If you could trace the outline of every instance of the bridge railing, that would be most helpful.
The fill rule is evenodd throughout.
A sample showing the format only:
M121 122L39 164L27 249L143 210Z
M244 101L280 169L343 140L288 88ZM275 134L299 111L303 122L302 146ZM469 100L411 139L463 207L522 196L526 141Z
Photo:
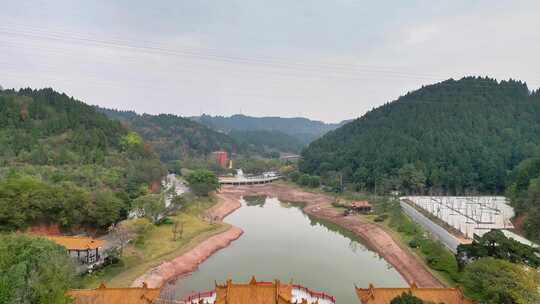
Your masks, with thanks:
M197 300L197 303L199 299L204 298L212 297L215 293L215 291L211 290L213 291L209 291L197 292L193 293L183 299L184 302L189 304L193 302L193 300Z
M323 292L317 292L301 285L292 284L292 288L301 290L307 293L311 296L314 297L328 300L332 302L333 303L335 303L335 297L327 294Z

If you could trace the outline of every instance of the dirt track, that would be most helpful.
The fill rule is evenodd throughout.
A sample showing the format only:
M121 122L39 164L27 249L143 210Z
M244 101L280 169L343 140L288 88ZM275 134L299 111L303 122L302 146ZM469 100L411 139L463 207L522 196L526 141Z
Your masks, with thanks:
M272 197L278 197L281 201L297 202L301 202L305 203L304 212L313 216L330 221L343 227L351 231L364 240L370 248L378 253L389 263L396 268L406 281L410 283L414 282L419 287L444 287L444 285L427 270L425 265L407 250L399 246L397 242L381 227L373 223L364 220L357 216L344 217L340 212L331 207L332 198L323 194L305 192L299 189L277 183L271 184L247 186L223 187L219 197L228 201L232 199L239 200L242 195L264 195Z

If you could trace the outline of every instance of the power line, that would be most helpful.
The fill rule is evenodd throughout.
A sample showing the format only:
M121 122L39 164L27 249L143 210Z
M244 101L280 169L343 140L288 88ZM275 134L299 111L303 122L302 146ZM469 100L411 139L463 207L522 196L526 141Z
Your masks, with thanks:
M360 73L376 73L390 75L397 78L420 80L438 80L443 79L446 77L397 71L382 67L368 67L355 64L347 65L341 64L309 63L264 57L245 57L219 54L215 54L206 50L198 50L177 48L173 49L156 46L137 45L130 42L124 42L112 41L83 37L60 35L52 35L47 33L32 31L23 31L11 30L0 27L0 34L16 36L23 36L30 39L36 39L52 41L73 43L87 45L92 45L109 48L118 49L124 49L142 53L181 57L186 57L201 60L222 63L254 64L260 66L309 72L322 73L330 72L347 74Z
M2 30L8 33L43 36L42 38L50 37L58 39L68 39L70 38L88 42L110 44L119 47L142 48L158 51L170 52L174 53L181 52L186 55L195 54L205 54L213 58L219 59L219 58L231 60L262 60L266 63L284 64L288 65L331 68L342 68L350 70L355 70L360 68L365 69L369 72L386 72L411 75L412 74L407 72L395 71L395 67L385 67L353 63L355 64L320 63L313 63L298 61L292 61L288 58L284 58L264 56L259 55L255 56L251 55L250 57L234 55L224 55L222 49L202 48L196 48L176 47L172 49L159 46L156 42L140 40L121 39L117 38L105 40L93 38L90 36L82 36L78 33L74 32L43 30L42 29L18 25L14 27L22 27L27 29L18 32L11 27L4 26ZM445 78L440 75L413 73L417 76L428 77Z

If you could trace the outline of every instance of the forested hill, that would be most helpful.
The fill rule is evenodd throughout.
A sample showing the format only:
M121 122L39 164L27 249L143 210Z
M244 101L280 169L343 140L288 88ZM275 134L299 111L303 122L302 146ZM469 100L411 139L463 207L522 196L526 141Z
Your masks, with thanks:
M307 144L295 137L279 131L271 130L232 130L229 134L238 144L243 150L258 153L262 155L269 152L280 152L299 153Z
M360 188L375 189L390 189L399 187L407 191L420 191L426 187L436 190L460 193L467 191L476 191L496 193L504 190L508 173L540 143L540 97L538 92L531 93L525 83L517 81L498 81L486 78L467 77L457 81L449 80L425 87L401 97L397 100L370 111L360 118L338 129L327 134L304 150L301 170L313 174L319 174L327 178L340 173L344 175L345 180Z
M230 117L204 115L196 117L189 118L212 128L218 130L228 133L232 131L278 131L298 138L302 144L306 144L319 137L329 131L341 126L344 123L332 124L328 124L321 121L316 121L305 118L260 117L254 117L242 115L234 115Z
M170 114L151 115L147 114L140 115L131 111L122 111L100 108L96 109L105 114L111 118L125 123L140 134L146 141L152 145L154 149L160 156L161 160L167 161L183 159L187 157L196 157L203 156L214 151L219 150L236 151L237 147L233 139L227 135L213 130L205 126L182 117Z
M119 123L108 118L82 102L50 89L0 90L0 230L23 229L37 222L54 222L66 227L82 225L103 228L125 215L131 200L147 191L149 185L166 173L156 154L146 145L138 134L130 131Z

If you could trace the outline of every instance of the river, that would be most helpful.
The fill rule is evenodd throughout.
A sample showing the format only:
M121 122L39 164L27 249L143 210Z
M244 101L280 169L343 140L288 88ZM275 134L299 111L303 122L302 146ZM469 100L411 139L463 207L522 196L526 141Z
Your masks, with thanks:
M335 225L310 218L297 205L281 202L275 198L260 198L247 202L242 200L242 207L227 217L224 221L244 230L244 234L228 247L218 252L201 264L197 271L183 278L178 279L174 284L174 293L181 298L194 291L210 290L214 288L214 281L223 283L229 278L236 282L248 282L251 276L255 275L258 280L270 281L277 278L286 283L292 279L294 283L303 285L318 291L323 291L336 297L337 303L359 303L354 291L354 285L365 287L372 283L380 287L394 287L407 286L397 271L375 253L364 246L358 238Z

